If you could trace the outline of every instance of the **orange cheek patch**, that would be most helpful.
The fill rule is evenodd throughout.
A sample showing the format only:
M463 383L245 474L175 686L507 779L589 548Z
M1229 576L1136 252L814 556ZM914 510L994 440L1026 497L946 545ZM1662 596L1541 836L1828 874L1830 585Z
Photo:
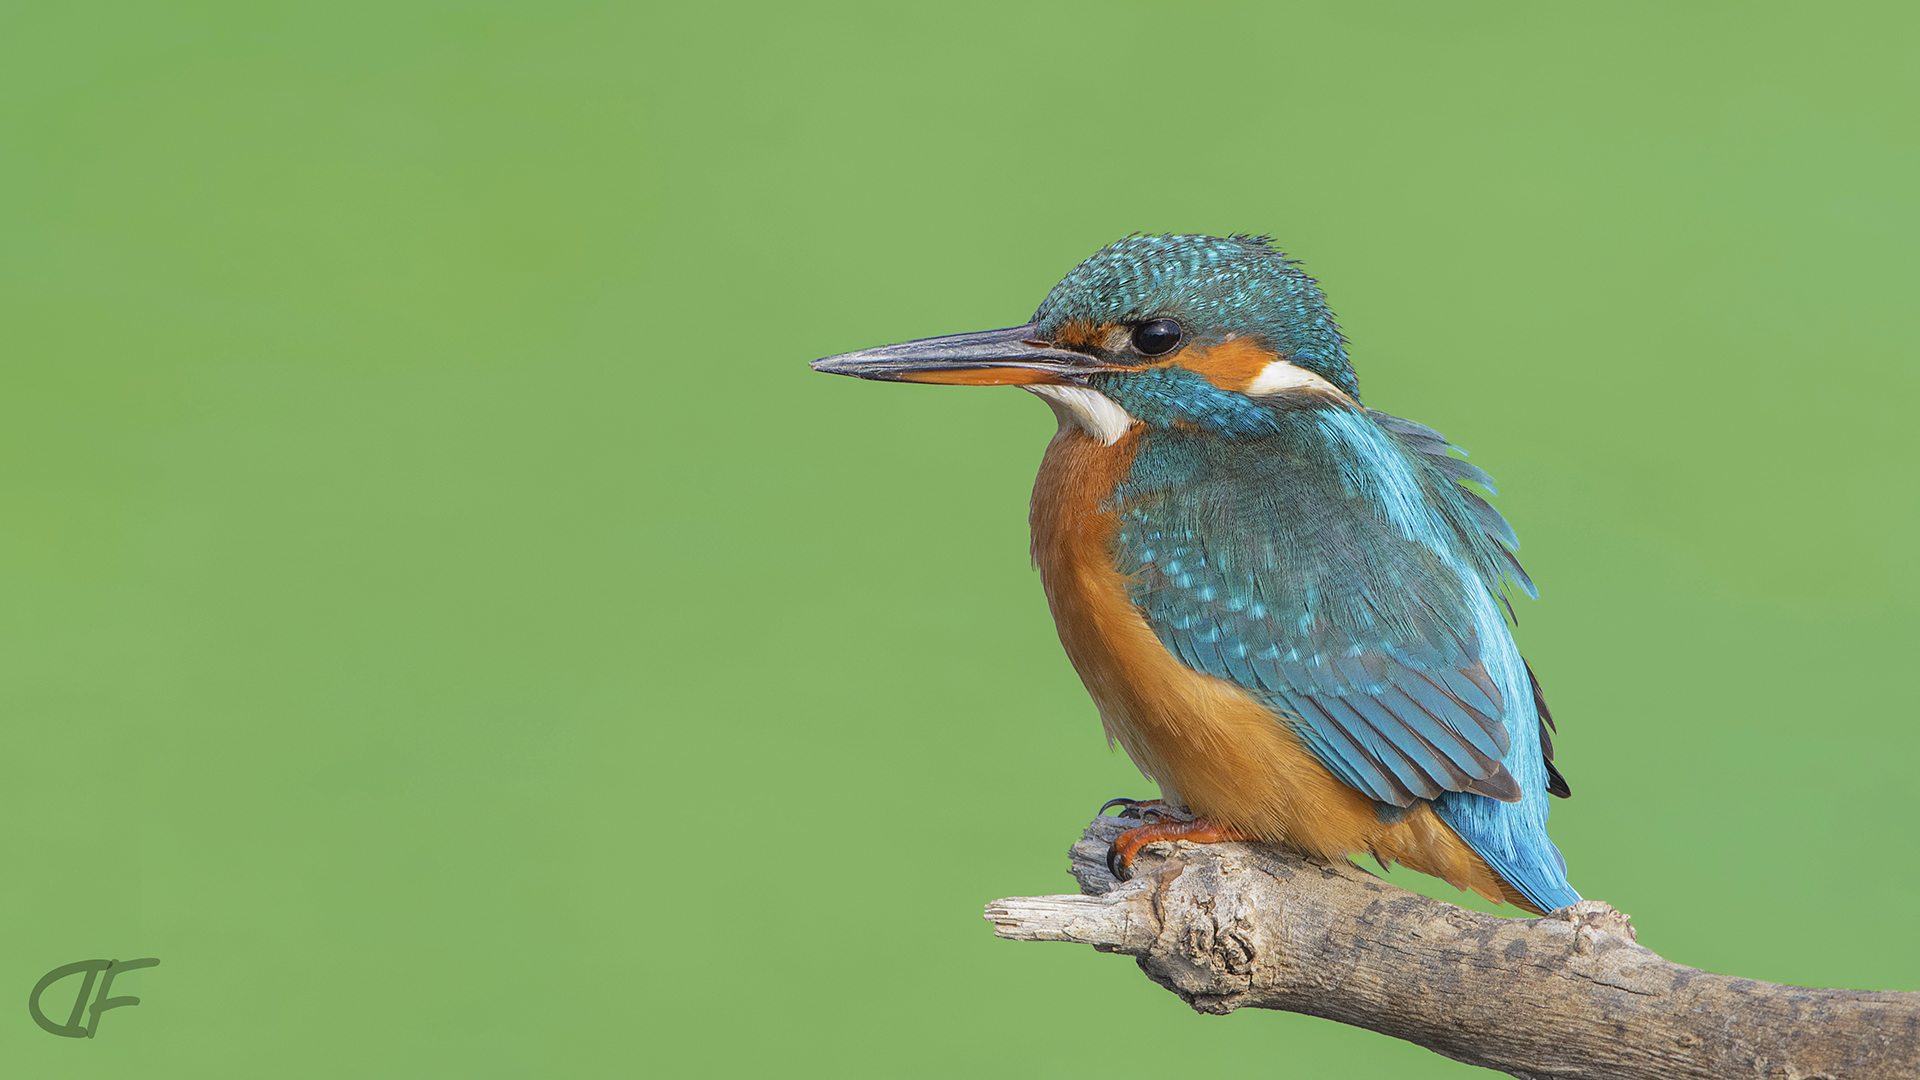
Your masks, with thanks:
M1083 320L1074 320L1063 325L1053 339L1055 345L1070 348L1083 348L1104 345L1114 328L1112 324L1096 324Z
M1232 339L1205 350L1185 349L1171 359L1171 363L1197 372L1218 388L1235 391L1246 391L1268 365L1281 358L1277 353L1263 348L1248 339Z
M900 381L935 384L988 386L1003 385L1061 384L1062 380L1049 372L1027 368L1009 367L919 371L900 374Z

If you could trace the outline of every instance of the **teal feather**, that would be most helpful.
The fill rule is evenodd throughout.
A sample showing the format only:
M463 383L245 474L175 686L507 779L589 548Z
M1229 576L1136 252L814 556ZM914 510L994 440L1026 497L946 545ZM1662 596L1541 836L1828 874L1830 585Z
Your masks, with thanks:
M1526 672L1493 599L1505 581L1532 592L1512 553L1513 531L1463 480L1493 490L1484 473L1449 455L1448 443L1429 428L1334 402L1252 398L1214 387L1196 373L1169 367L1147 381L1131 375L1096 376L1089 382L1146 423L1129 473L1109 501L1122 519L1111 553L1149 627L1182 663L1255 692L1335 776L1389 808L1425 800L1507 879L1544 910L1572 902L1561 858L1544 831L1546 791L1564 786L1545 759L1544 728Z

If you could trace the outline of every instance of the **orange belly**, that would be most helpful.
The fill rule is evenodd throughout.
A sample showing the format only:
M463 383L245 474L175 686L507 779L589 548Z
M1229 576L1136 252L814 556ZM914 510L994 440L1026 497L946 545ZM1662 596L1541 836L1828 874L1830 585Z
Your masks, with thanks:
M1527 904L1420 801L1393 822L1382 822L1373 801L1335 778L1266 706L1237 685L1188 668L1164 647L1128 596L1128 581L1111 565L1110 544L1119 515L1100 509L1131 465L1142 431L1138 426L1112 446L1104 446L1075 426L1063 424L1044 457L1031 506L1033 554L1063 646L1099 709L1106 732L1164 792L1202 817L1327 861L1366 851L1494 898Z

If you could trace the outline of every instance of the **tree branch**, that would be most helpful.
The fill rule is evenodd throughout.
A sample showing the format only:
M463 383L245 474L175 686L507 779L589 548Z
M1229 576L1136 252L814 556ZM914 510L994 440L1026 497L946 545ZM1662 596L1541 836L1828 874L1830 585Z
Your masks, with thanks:
M1143 972L1201 1012L1223 1014L1245 1007L1277 1009L1328 1018L1410 1041L1454 1059L1518 1076L1619 1080L1742 1077L1920 1079L1920 993L1810 989L1729 977L1674 964L1636 943L1627 917L1593 900L1532 920L1481 914L1401 890L1349 865L1325 866L1264 844L1155 844L1139 856L1133 880L1121 885L1105 869L1107 844L1131 823L1100 816L1072 848L1072 869L1084 895L1005 898L986 907L996 935L1015 940L1076 942L1136 957Z

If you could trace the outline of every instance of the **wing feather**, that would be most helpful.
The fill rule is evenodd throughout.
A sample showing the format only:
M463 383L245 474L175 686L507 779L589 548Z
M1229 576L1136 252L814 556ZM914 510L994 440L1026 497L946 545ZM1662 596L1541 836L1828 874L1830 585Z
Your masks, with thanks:
M1428 671L1417 671L1400 686L1432 716L1444 723L1457 734L1468 740L1482 753L1496 760L1502 757L1511 741L1503 725L1460 701L1435 681L1434 674Z
M1506 697L1483 663L1471 594L1509 580L1531 592L1531 584L1511 554L1515 535L1498 513L1461 481L1494 490L1487 474L1451 455L1444 437L1423 425L1368 411L1396 461L1382 461L1378 474L1414 478L1385 495L1366 486L1387 482L1354 466L1310 420L1283 430L1257 449L1202 433L1158 432L1139 451L1132 474L1114 495L1128 522L1114 540L1115 563L1131 582L1133 600L1161 640L1184 664L1258 693L1338 778L1380 802L1400 806L1462 790L1514 802L1522 792L1501 761L1511 744ZM1410 513L1440 524L1421 534L1405 522ZM1549 788L1564 785L1548 761Z

